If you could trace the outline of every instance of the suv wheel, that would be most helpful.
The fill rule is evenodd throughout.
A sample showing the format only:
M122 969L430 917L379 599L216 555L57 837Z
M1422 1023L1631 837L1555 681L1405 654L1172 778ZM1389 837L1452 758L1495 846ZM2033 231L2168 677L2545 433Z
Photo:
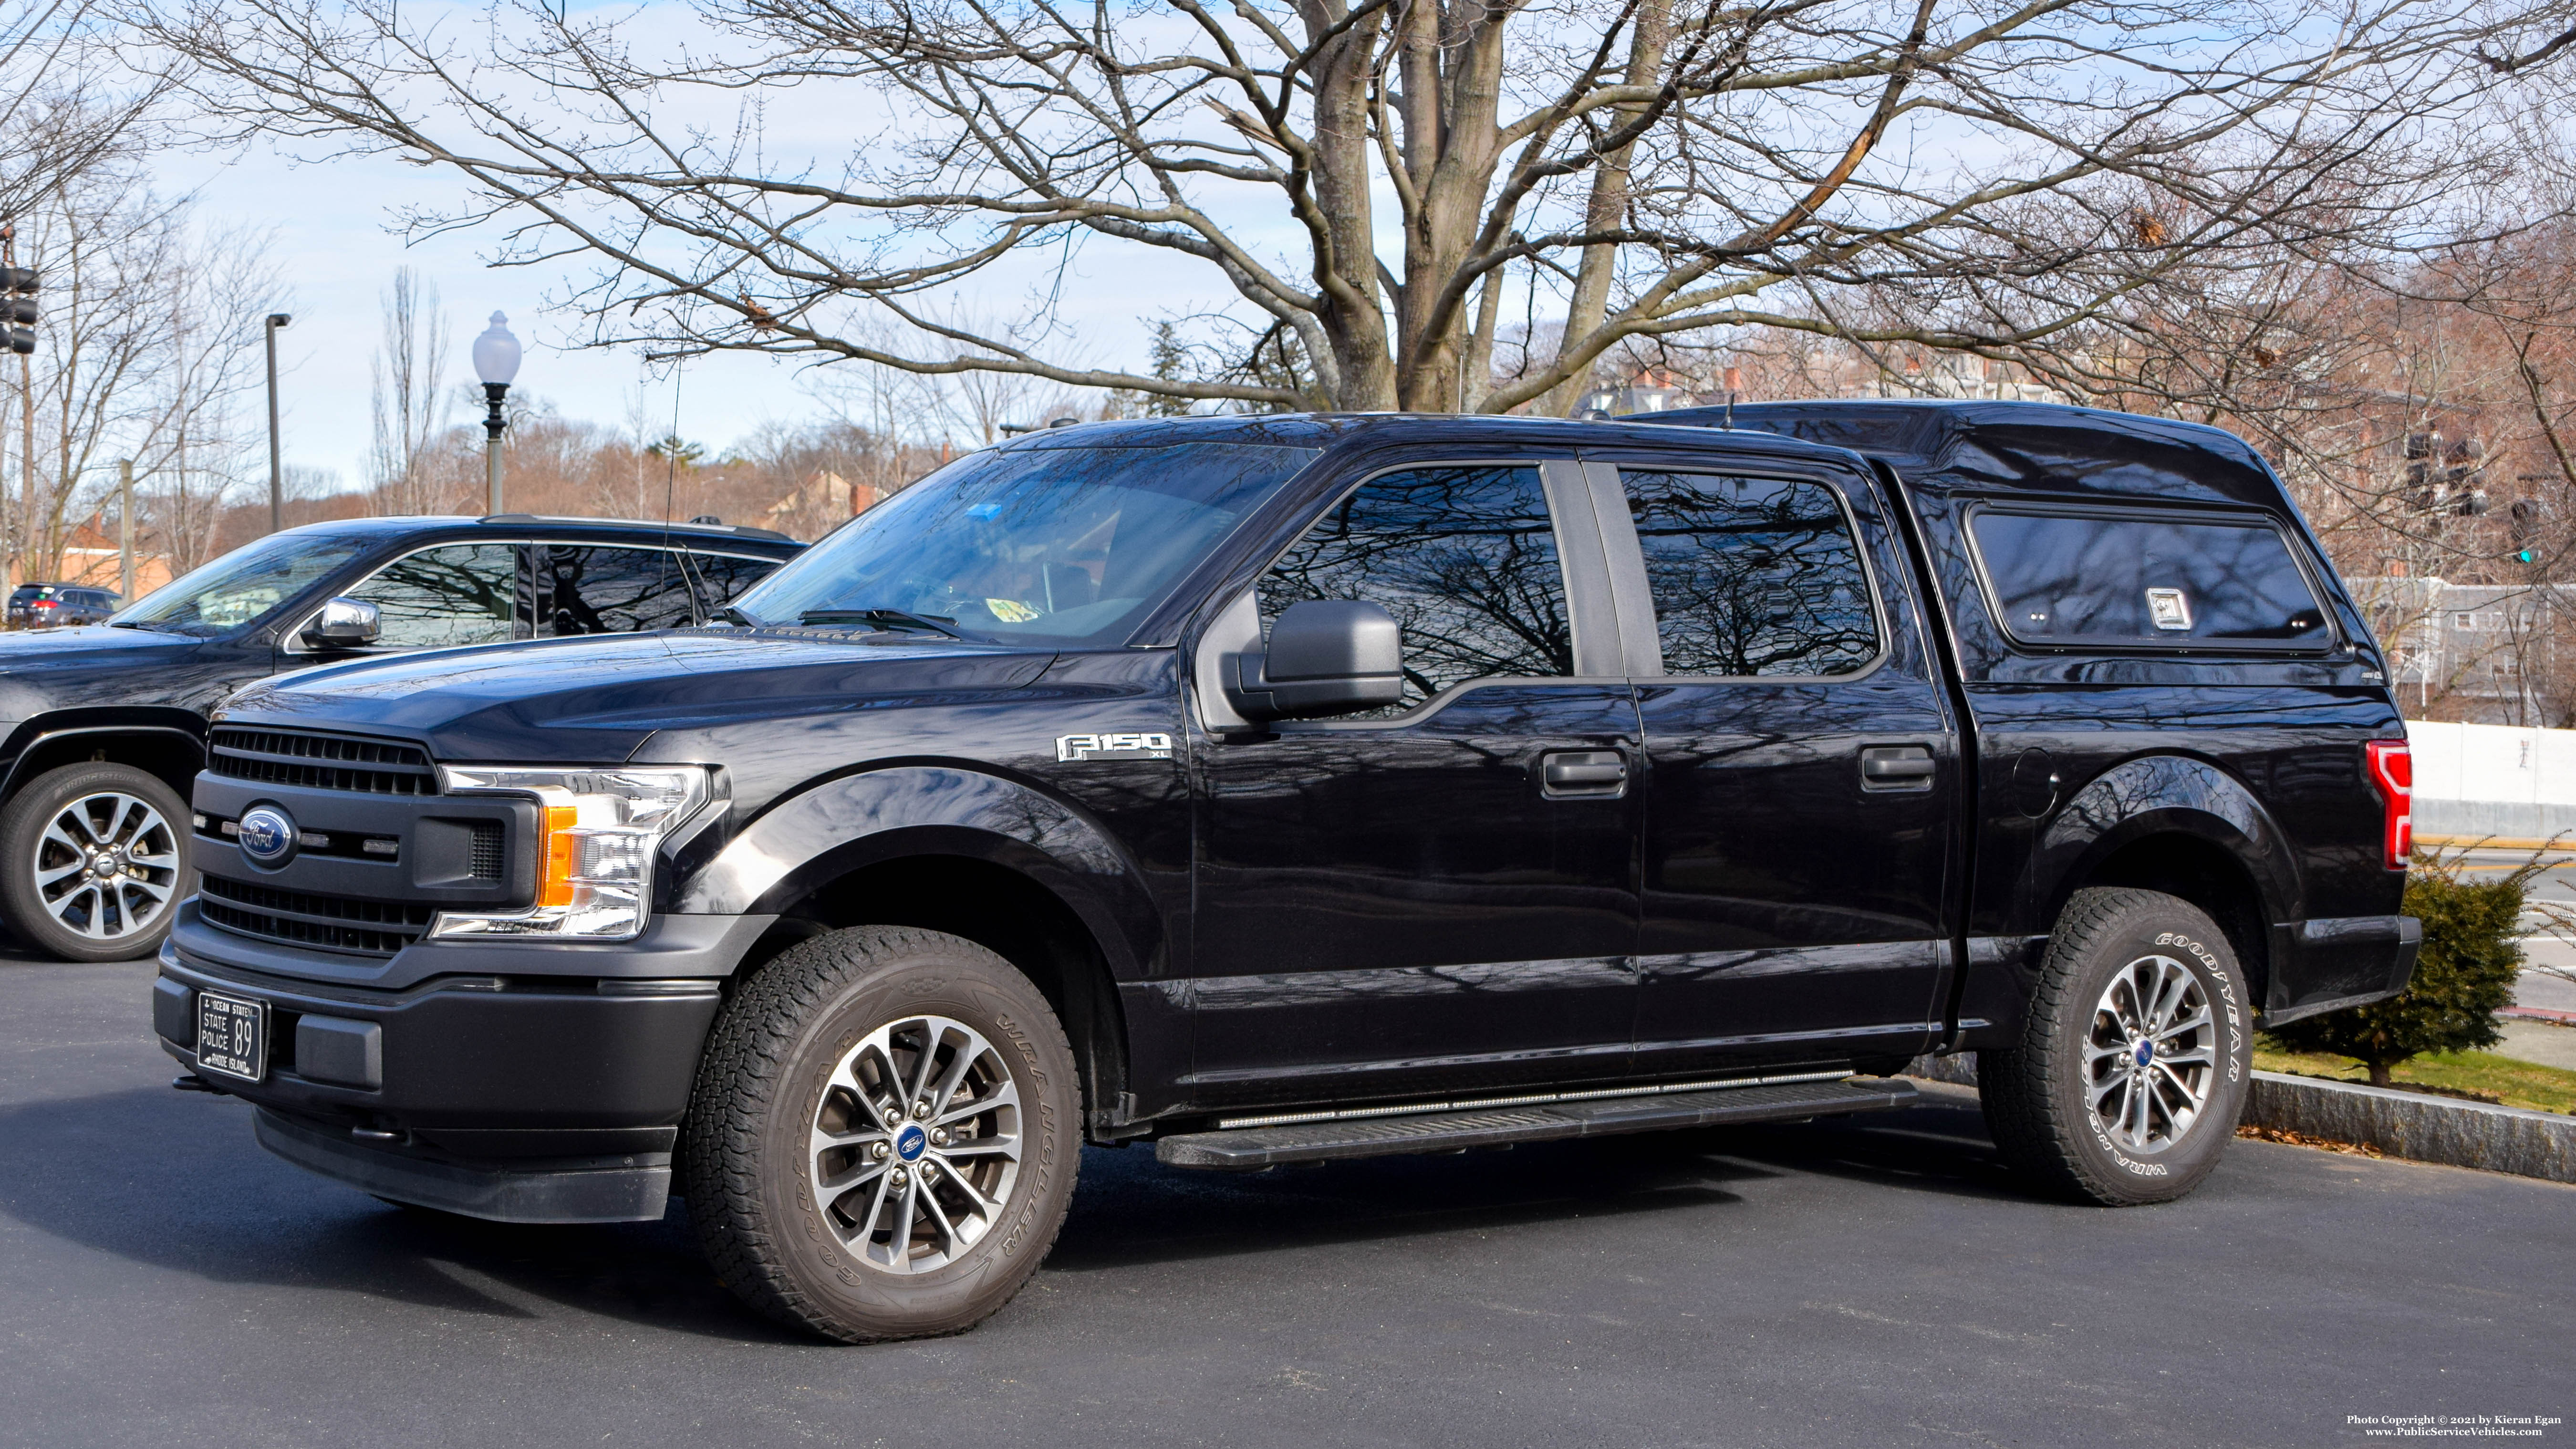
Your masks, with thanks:
M113 763L81 763L57 768L35 778L0 810L0 908L10 926L28 943L60 959L84 962L121 961L151 955L167 934L188 874L187 808L166 783L142 770Z
M1079 1161L1081 1113L1073 1054L1048 1003L1029 980L996 954L958 937L916 929L860 926L802 941L758 971L720 1014L701 1064L682 1145L682 1183L691 1218L716 1274L745 1301L776 1319L849 1343L962 1332L1010 1300L1046 1254L1067 1212Z
M2151 890L2095 888L2076 892L2059 919L2019 1045L1979 1056L1978 1077L1986 1121L2007 1162L2063 1195L2114 1206L2171 1200L2187 1194L2211 1171L2234 1134L2250 1078L2250 1011L2237 961L2222 932L2206 914L2179 898Z

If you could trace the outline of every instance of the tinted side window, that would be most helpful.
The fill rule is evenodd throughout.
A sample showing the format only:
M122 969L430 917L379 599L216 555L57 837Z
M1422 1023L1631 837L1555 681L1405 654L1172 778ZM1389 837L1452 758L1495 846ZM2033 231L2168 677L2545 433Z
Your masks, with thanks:
M687 554L687 562L694 575L701 612L708 615L729 603L779 567L776 561L699 553Z
M391 647L434 647L508 641L514 637L513 612L517 571L517 547L505 543L444 546L413 554L386 567L346 596L375 604L379 611L379 645Z
M1572 673L1572 639L1564 583L1539 473L1535 467L1465 466L1412 469L1375 478L1344 499L1274 565L1257 592L1265 626L1290 604L1310 599L1357 599L1385 606L1403 629L1406 709L1464 681L1491 676L1564 676Z
M689 625L695 620L687 574L676 555L665 550L540 544L536 549L541 595L539 634L544 637L644 631Z
M2006 629L2024 641L2148 645L2212 641L2255 641L2322 647L2330 640L2322 612L2280 532L2262 524L2019 514L1985 510L1972 519L1971 529Z
M1879 651L1879 633L1859 545L1835 493L1818 481L1622 471L1645 561L1667 673L1745 677L1834 675L1864 667Z

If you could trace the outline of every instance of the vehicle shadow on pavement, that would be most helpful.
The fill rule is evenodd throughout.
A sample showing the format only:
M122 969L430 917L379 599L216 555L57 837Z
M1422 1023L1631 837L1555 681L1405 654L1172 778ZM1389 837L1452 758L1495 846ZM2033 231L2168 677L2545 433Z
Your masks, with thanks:
M1903 1112L1772 1127L1732 1127L1520 1146L1512 1151L1379 1159L1241 1175L1164 1169L1145 1147L1088 1151L1077 1202L1049 1260L1050 1270L1080 1271L1617 1215L1642 1214L1742 1201L1738 1187L1808 1173L1977 1199L2027 1201L2029 1195L1996 1160L1975 1106L1933 1099Z
M366 1294L444 1312L521 1319L549 1316L549 1304L731 1341L810 1342L746 1310L708 1273L679 1204L659 1223L563 1226L501 1224L388 1205L277 1160L253 1141L249 1108L234 1101L144 1089L11 1106L0 1113L0 1212L67 1242L213 1282Z
M1717 1129L1709 1149L1741 1161L1763 1163L1785 1170L1982 1200L2030 1203L2038 1200L2028 1179L2017 1176L1999 1160L1973 1094L1940 1097L1928 1092L1920 1103L1905 1110L1804 1123Z
M657 1223L550 1227L498 1224L387 1205L294 1168L255 1146L247 1107L221 1099L141 1089L0 1108L0 1212L64 1242L214 1282L371 1295L442 1312L531 1320L556 1307L736 1342L812 1343L744 1309L705 1269L681 1203ZM1933 1104L1860 1121L1644 1135L1437 1157L1394 1158L1240 1176L1164 1168L1145 1147L1086 1150L1081 1185L1047 1270L1076 1273L1370 1241L1407 1239L1737 1203L1759 1185L1813 1173L1973 1197L2019 1197L1983 1140L1974 1109Z
M1640 1153L1624 1141L1533 1145L1449 1156L1401 1157L1240 1174L1172 1169L1155 1162L1150 1147L1087 1150L1075 1203L1048 1261L1051 1270L1084 1271L1401 1238L1420 1238L1540 1222L1659 1212L1741 1200L1725 1184L1774 1175L1765 1169L1713 1163L1665 1150Z

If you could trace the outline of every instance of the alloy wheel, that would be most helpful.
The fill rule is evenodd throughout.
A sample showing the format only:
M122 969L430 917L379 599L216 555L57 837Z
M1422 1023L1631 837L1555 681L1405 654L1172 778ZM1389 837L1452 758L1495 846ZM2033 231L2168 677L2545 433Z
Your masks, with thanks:
M2147 1156L2170 1148L2188 1133L2206 1105L2217 1061L2217 1041L2211 1004L2197 977L2177 959L2155 953L2135 959L2117 971L2097 1002L2084 1052L2086 1103L2101 1129L2128 1151Z
M971 1026L943 1016L920 1016L897 1021L874 1031L841 1059L820 1097L809 1136L809 1165L814 1205L843 1249L875 1269L904 1274L927 1273L955 1261L985 1236L999 1219L1020 1175L1023 1149L1018 1091L999 1052Z
M180 874L179 843L171 825L150 802L123 792L103 791L79 797L60 808L41 833L31 867L38 900L62 927L91 940L116 940L154 930L176 894Z

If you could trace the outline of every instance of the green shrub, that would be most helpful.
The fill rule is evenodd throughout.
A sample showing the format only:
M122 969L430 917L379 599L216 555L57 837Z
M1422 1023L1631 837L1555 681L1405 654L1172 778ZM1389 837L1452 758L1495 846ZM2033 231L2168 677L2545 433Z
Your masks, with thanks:
M2423 946L2408 989L2389 1001L2320 1015L2287 1024L2269 1034L2285 1050L2332 1053L2361 1060L2373 1085L2388 1086L2392 1068L2421 1053L2480 1049L2500 1040L2493 1013L2511 1004L2522 957L2519 923L2529 882L2548 867L2539 855L2512 870L2486 880L2467 874L2465 852L2418 851L2408 877L2402 910L2423 922Z

